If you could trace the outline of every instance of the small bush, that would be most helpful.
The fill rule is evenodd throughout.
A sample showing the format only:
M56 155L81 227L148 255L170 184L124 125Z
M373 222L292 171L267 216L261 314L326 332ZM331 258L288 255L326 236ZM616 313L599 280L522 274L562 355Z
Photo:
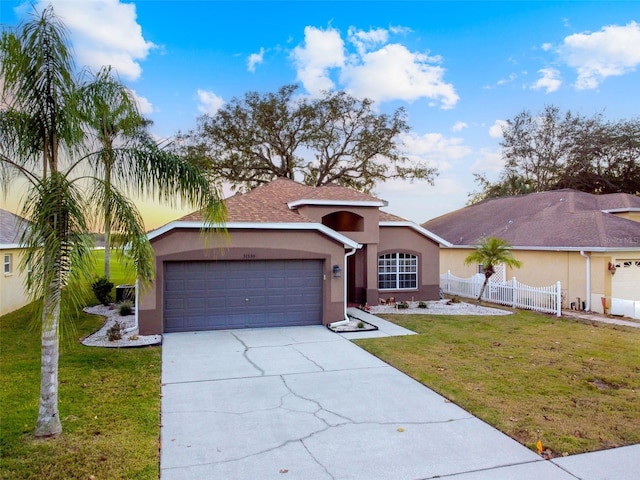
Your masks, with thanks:
M407 309L409 308L409 304L406 302L399 302L396 304L396 308L399 309Z
M129 300L124 300L117 305L118 312L120 316L124 316L131 315L133 312L133 304L134 303Z
M93 291L96 298L102 305L107 306L111 303L112 299L111 292L113 288L114 284L105 277L101 277L96 280L91 286Z
M419 308L425 309L428 308L428 304L426 302L422 301L420 301L418 305L418 309Z
M116 321L107 331L107 337L109 341L113 341L120 340L122 337L122 327L120 323Z
M360 321L357 324L357 328L362 329L364 328L364 322Z

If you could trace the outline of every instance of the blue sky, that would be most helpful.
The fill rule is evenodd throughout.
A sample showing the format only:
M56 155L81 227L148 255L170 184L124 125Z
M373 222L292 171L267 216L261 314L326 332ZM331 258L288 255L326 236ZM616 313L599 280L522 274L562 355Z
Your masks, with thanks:
M408 157L432 163L440 172L434 187L420 182L391 181L377 186L375 193L390 203L386 210L419 223L465 205L469 193L477 189L473 181L474 171L495 179L502 166L500 155L500 123L526 109L538 114L549 103L585 115L600 113L612 120L638 117L640 102L640 1L595 2L367 1L181 1L53 0L54 9L70 30L78 67L111 64L136 95L145 114L155 122L151 131L161 139L194 127L198 116L250 91L269 92L289 83L298 83L305 95L316 95L323 89L345 89L355 96L372 98L381 113L405 106L412 131L401 139ZM0 19L3 28L15 26L24 19L29 3L1 0ZM151 209L145 202L141 206L151 228L177 217L183 211ZM50 2L35 2L37 9Z

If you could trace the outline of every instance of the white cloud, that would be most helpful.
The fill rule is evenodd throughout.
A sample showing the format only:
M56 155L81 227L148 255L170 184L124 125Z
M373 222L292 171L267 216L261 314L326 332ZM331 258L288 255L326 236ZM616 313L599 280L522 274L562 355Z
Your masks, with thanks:
M489 135L493 138L501 138L503 135L502 131L503 129L507 124L507 122L503 120L496 120L494 124L489 128Z
M412 28L401 26L389 26L389 31L393 34L405 35L413 32Z
M460 121L459 121L455 123L452 128L452 131L457 132L461 131L467 128L468 128L468 124L464 122Z
M543 43L541 47L543 51L548 51L552 50L553 46L551 43Z
M297 77L302 83L307 91L313 95L318 95L324 90L330 90L335 86L329 75L329 69L342 67L345 61L344 50L344 43L338 31L332 28L322 30L308 25L304 30L305 34L304 46L296 46L291 54L297 69Z
M224 100L213 92L199 89L197 91L197 95L199 102L198 109L201 113L210 115L214 115L224 104Z
M458 102L459 98L453 85L444 81L445 69L438 65L443 61L440 56L411 51L402 44L389 43L389 33L405 33L410 30L398 27L388 30L378 28L365 31L350 27L347 36L352 51L349 52L339 32L331 27L323 30L308 25L305 29L305 40L303 45L295 48L292 53L298 79L310 94L316 95L323 90L332 90L339 80L341 87L358 97L366 97L378 102L401 100L412 102L421 98L425 98L445 109L451 108ZM337 75L331 76L332 70Z
M506 78L498 80L496 84L499 85L505 85L505 84L513 82L517 77L517 75L516 73L512 73Z
M556 91L561 87L562 81L560 78L560 73L557 69L551 68L546 68L538 71L542 76L533 84L531 88L535 90L544 89L547 93L551 93Z
M490 172L495 173L502 171L504 164L504 159L499 151L486 149L482 149L479 156L473 164L470 169L471 172L484 173Z
M366 97L379 102L395 100L402 100L411 102L424 97L440 103L443 109L452 108L459 99L452 84L443 81L445 71L442 67L431 64L439 61L440 57L430 57L426 54L409 51L405 46L398 44L388 44L378 50L362 55L357 63L348 64L342 71L341 79L348 89L358 96Z
M473 183L471 178L463 177L457 172L452 172L448 175L441 175L436 178L433 186L421 181L410 183L405 180L390 180L383 183L377 188L375 193L377 197L388 201L389 205L384 210L420 224L426 221L464 206L467 193L473 189Z
M612 25L603 27L600 31L592 33L580 33L567 36L558 51L562 59L571 67L577 70L578 76L575 83L575 87L580 90L597 88L607 77L624 75L635 70L640 63L640 25L633 21L624 26Z
M138 95L135 90L130 90L136 103L139 110L143 115L147 115L155 111L151 102L145 97Z
M438 133L428 133L421 136L411 132L400 136L404 151L409 159L416 162L425 163L436 168L440 171L446 171L452 168L453 163L472 153L472 149L464 144L464 139L455 137L446 137Z
M257 53L253 53L248 57L247 66L248 71L253 72L251 73L255 72L255 66L263 63L264 55L265 51L263 47L261 47L259 52Z
M77 61L80 67L86 66L96 71L103 66L112 66L120 76L129 80L136 80L140 77L142 70L139 62L145 59L150 51L156 45L143 39L141 26L137 23L135 3L121 3L117 0L70 1L60 0L40 0L37 5L39 11L52 3L56 14L69 30Z
M371 29L368 31L358 30L354 27L349 27L348 36L349 41L355 46L359 54L362 55L375 46L382 44L387 43L388 39L388 31L380 28L376 29Z

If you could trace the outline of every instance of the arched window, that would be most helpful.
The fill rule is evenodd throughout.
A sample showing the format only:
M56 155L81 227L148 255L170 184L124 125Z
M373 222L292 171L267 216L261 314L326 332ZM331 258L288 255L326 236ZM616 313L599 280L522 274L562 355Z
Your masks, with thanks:
M416 289L418 281L418 259L416 255L398 252L385 254L378 257L378 290L391 290Z

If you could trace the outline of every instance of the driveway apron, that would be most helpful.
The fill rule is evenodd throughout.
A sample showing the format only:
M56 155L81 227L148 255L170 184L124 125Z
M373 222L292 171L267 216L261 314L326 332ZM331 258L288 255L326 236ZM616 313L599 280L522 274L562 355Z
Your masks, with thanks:
M554 463L541 460L539 456L412 379L361 349L350 341L321 326L308 326L166 334L163 341L162 370L161 479L166 480L189 479L421 479L445 476L462 479L576 479Z

